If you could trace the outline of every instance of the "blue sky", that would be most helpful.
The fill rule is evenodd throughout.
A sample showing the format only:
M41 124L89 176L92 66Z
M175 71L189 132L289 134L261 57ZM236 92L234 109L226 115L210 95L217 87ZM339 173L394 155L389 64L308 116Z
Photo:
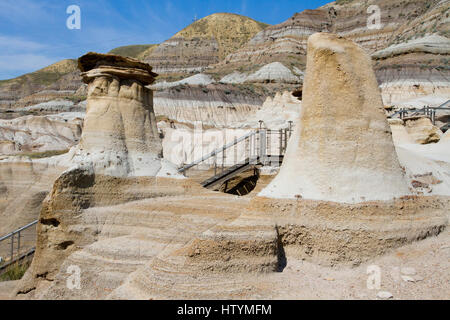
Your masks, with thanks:
M276 24L283 22L295 13L308 9L314 9L331 1L328 0L166 0L27 0L0 0L0 79L9 79L41 68L63 59L76 58L88 51L106 52L121 45L161 43L191 23L196 15L199 19L213 13L226 12L241 14L265 23ZM66 21L69 16L66 12L68 5L78 5L81 9L81 30L69 30L66 26Z

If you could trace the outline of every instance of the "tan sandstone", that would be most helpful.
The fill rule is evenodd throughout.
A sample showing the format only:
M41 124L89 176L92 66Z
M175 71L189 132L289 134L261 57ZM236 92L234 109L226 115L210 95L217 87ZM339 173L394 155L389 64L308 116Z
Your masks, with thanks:
M409 193L406 182L397 159L392 139L392 134L384 114L382 101L369 56L358 46L350 41L332 34L318 33L308 39L308 60L303 95L303 105L296 131L289 143L286 158L279 174L269 187L262 191L262 196L278 198L294 198L298 196L309 199L324 200L340 202L362 202L366 200L385 200L404 195Z
M416 117L414 118L410 118L405 120L405 126L406 130L411 137L411 139L416 143L421 144L438 143L442 135L442 131L438 128L434 126L429 118L423 117Z

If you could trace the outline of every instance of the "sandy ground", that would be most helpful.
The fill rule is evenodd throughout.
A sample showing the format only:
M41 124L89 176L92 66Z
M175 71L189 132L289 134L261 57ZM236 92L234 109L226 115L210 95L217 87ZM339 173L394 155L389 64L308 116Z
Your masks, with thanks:
M17 284L19 282L17 281L8 281L4 282L0 282L0 300L9 300L11 299L9 295L13 290Z
M349 267L333 268L323 267L303 261L295 260L288 260L287 266L282 273L273 276L272 282L277 290L272 298L284 299L378 299L377 294L381 291L386 291L392 294L393 299L417 299L421 300L434 299L450 299L450 231L448 230L439 236L399 248L388 254L356 267ZM369 289L367 284L369 276L367 272L369 266L378 266L380 271L380 289Z
M421 300L435 299L444 300L450 299L450 231L448 230L439 236L399 248L388 254L356 267L326 267L299 260L288 259L286 267L282 273L254 276L252 280L248 279L249 289L258 292L254 295L254 299L287 299L291 300L302 299L360 299L367 300L380 299L377 294L383 291L391 293L394 300L402 300L406 299ZM369 277L367 271L370 266L379 266L380 274L380 288L369 289L367 284ZM9 282L0 282L0 300L7 300L17 282L11 281Z

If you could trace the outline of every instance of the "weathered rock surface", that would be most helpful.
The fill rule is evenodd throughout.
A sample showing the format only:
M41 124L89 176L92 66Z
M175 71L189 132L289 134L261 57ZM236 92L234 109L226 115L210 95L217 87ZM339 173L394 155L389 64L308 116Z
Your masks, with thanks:
M13 79L0 81L0 109L8 109L14 107L24 107L35 104L52 100L58 98L74 95L81 83L75 60L63 60L50 66L29 74Z
M55 115L41 116L29 116L21 117L10 120L0 120L0 155L8 155L24 153L28 154L49 151L66 150L77 144L81 136L81 130L83 123L83 114L75 113L64 113Z
M150 87L153 89L165 89L178 86L181 85L201 85L206 86L216 82L208 75L202 74L201 73L178 81L172 82L167 82L165 81L157 83Z
M46 163L45 161L33 160L26 158L4 158L0 156L0 234L4 235L37 219L41 208L42 202L46 196L51 190L53 182L67 167L62 166L52 163Z
M241 47L246 43L258 32L264 29L266 25L249 18L233 14L223 13L218 13L206 17L195 22L166 41L153 50L149 57L144 60L155 67L155 71L159 73L179 73L200 72L210 65L218 62L230 53Z
M267 97L261 108L253 115L251 115L243 121L232 125L235 127L240 127L259 128L259 121L263 121L264 127L273 130L289 128L289 122L291 121L293 126L297 121L300 114L302 103L288 91L284 91L283 93L277 92L274 97Z
M384 104L394 104L401 101L429 94L439 94L449 97L449 71L447 67L448 48L446 34L449 30L448 18L449 2L435 0L430 3L416 0L410 0L400 3L390 0L362 2L356 1L341 4L331 3L323 7L298 13L283 23L269 27L255 35L248 44L227 57L220 63L212 68L213 72L229 75L237 69L252 72L264 65L276 61L290 67L292 71L296 68L305 70L307 37L317 32L333 32L356 42L369 53L374 55L374 66L378 81L383 90ZM373 3L381 8L381 29L368 29L367 24L369 15L366 10Z
M394 145L398 145L415 143L411 136L409 134L405 127L404 122L403 120L399 119L388 119L392 133Z
M450 195L450 180L448 173L450 170L450 150L444 134L438 143L420 144L433 138L437 141L442 133L435 127L431 123L426 117L407 120L410 127L405 126L404 121L400 119L390 119L389 121L393 135L394 142L400 163L405 172L413 193L417 194L436 195ZM418 123L422 123L421 127Z
M39 294L34 298L43 298L47 297L62 298L60 288L56 289L50 287L52 282L61 284L57 277L60 268L67 269L63 264L66 258L83 247L89 248L92 243L92 255L94 264L107 267L115 263L110 259L115 256L119 258L117 247L111 242L105 247L101 248L100 244L102 230L121 241L128 233L126 225L121 225L125 220L129 220L128 225L132 225L139 220L143 233L139 232L135 233L137 242L132 240L123 242L120 247L125 249L124 243L129 243L134 248L128 247L126 256L131 257L134 253L138 254L136 262L124 263L125 269L117 270L116 276L108 271L97 273L95 277L102 273L105 278L106 282L95 286L88 285L95 291L102 290L92 296L99 298L105 294L103 284L114 287L115 281L126 268L127 275L146 260L134 247L140 243L144 233L149 235L146 223L156 223L153 230L160 234L162 225L157 226L158 216L149 217L145 208L140 215L135 212L117 224L117 227L106 227L111 219L115 214L110 211L103 212L96 209L102 207L106 208L136 201L140 199L154 199L149 202L154 204L155 198L163 197L167 208L167 198L182 194L194 189L190 181L150 177L136 177L120 178L91 173L81 169L73 169L63 173L55 182L52 190L43 203L37 228L38 233L36 251L32 264L19 285L17 292L26 293ZM150 251L141 246L143 255L150 255L164 247L164 242ZM183 232L168 231L168 242L174 241L173 236L177 234L182 237L187 231L186 227ZM89 271L80 262L79 266L83 269L83 288L88 280ZM171 229L175 227L172 222L165 226ZM130 212L119 208L120 213ZM97 259L104 260L99 265ZM94 294L89 289L87 295ZM100 253L98 257L94 257L96 252ZM91 209L92 215L86 211ZM185 217L189 219L190 213ZM65 283L63 287L67 289Z
M246 82L255 82L270 83L274 82L281 83L301 83L300 78L296 76L286 67L282 64L278 62L274 62L263 67L254 73L247 77Z
M298 69L299 68L294 67L293 71L292 71L281 63L279 62L273 62L262 67L258 70L250 74L237 72L234 72L223 77L220 81L221 83L238 84L247 82L248 83L261 83L265 84L270 83L284 83L295 84L302 83L303 79L303 72Z
M290 201L286 202L236 197L204 190L187 180L174 184L164 178L157 184L146 178L113 178L101 176L91 177L72 172L70 176L64 174L55 185L53 200L46 199L39 229L38 248L32 266L16 289L17 298L54 299L175 299L284 297L289 294L273 285L288 261L302 259L325 264L359 263L421 238L426 234L438 234L446 223L445 219L434 218L439 227L432 230L428 219L444 209L442 199L413 199L384 203L348 205L324 202ZM82 269L81 290L67 289L67 269L74 264ZM392 218L392 211L396 217L413 212L419 207L424 209L413 220L407 219L408 234L400 234L399 230L405 231L405 220ZM370 230L366 230L367 217L376 218L377 224ZM373 240L372 235L389 240L379 241ZM75 192L80 201L74 201L72 196ZM324 225L324 219L332 219Z
M308 61L303 94L303 105L296 131L289 144L285 160L279 174L269 186L259 194L263 196L281 198L294 198L299 196L303 198L341 202L363 202L369 200L386 200L409 194L405 178L400 168L393 143L391 132L384 113L382 101L370 60L365 51L350 41L332 34L319 34L312 35L308 42Z
M378 81L382 88L382 94L385 105L396 104L406 100L432 94L450 98L449 74L445 40L449 30L448 23L449 5L448 1L438 1L406 0L400 3L392 0L369 1L355 0L338 4L334 2L315 10L308 10L296 14L288 20L278 25L268 27L245 17L227 14L216 14L198 21L156 48L152 46L137 56L155 66L158 72L171 73L171 80L181 79L198 72L206 72L218 79L222 78L223 83L243 83L247 76L274 62L280 62L301 80L306 62L306 42L308 37L316 32L329 31L348 37L360 45L369 53L374 54L374 65ZM50 67L15 79L0 82L0 103L5 109L13 106L22 107L70 96L75 99L78 95L76 89L82 85L74 60L65 60ZM368 7L371 3L378 5L381 10L381 29L367 29ZM137 48L129 47L119 51L126 55Z
M83 166L91 167L94 172L115 176L156 176L167 168L161 164L162 145L156 126L156 120L153 108L153 100L152 91L144 86L151 84L156 76L149 65L130 58L124 58L119 56L90 53L78 59L84 81L88 84L88 97L87 108L81 141L73 160Z
M443 133L437 127L433 126L430 119L425 117L418 117L405 120L405 126L406 130L411 137L412 140L416 143L422 144L437 143L440 139Z
M196 85L188 86L182 85L163 90L156 91L154 95L154 108L156 116L163 116L176 121L188 123L192 123L200 121L205 125L219 127L228 127L233 123L243 121L256 112L263 102L261 96L256 92L237 87L231 85L217 84L213 84L206 86Z
M450 7L449 1L434 1L430 3L419 1L411 1L406 8L411 9L417 6L414 11L399 13L405 18L409 20L394 30L387 43L373 54L377 76L382 88L384 103L390 105L406 100L428 95L442 96L448 99L450 95L449 87L450 79L450 72L448 68L449 43L447 37L449 30L448 18Z

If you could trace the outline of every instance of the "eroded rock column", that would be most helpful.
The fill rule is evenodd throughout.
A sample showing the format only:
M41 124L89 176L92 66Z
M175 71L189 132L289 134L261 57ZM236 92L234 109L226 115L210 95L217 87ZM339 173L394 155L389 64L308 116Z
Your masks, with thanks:
M269 186L260 193L261 196L273 198L300 198L350 203L361 202L369 200L385 200L409 194L409 190L397 157L392 139L392 134L385 116L381 96L369 56L353 42L332 34L318 33L308 39L307 67L303 93L303 106L297 129L290 141L283 165L279 174Z
M153 96L152 91L144 86L153 83L156 75L149 65L130 58L93 53L88 53L79 59L79 67L82 72L83 81L88 84L88 97L87 110L78 158L82 163L85 157L87 162L92 164L95 172L115 176L155 176L161 168L162 145L158 134L155 115L153 109Z

